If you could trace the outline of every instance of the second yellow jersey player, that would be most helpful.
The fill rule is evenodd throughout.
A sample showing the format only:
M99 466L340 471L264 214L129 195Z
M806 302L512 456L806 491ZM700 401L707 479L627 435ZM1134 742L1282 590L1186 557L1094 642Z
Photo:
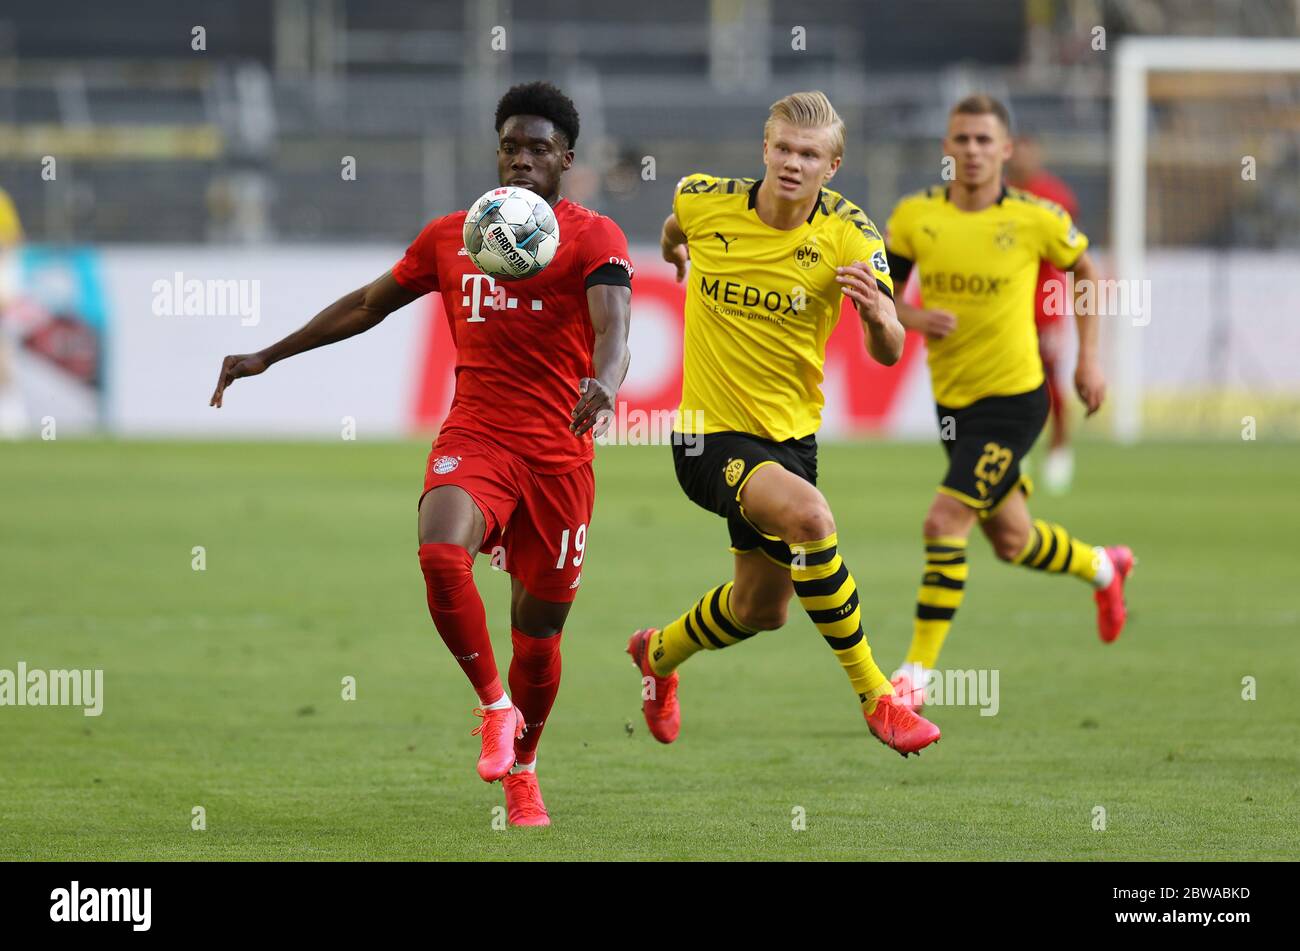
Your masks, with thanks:
M950 113L944 155L954 158L955 180L903 198L885 228L889 262L901 286L915 267L924 307L898 306L901 322L926 334L939 431L949 465L922 525L926 561L917 598L912 642L905 661L891 682L913 709L923 705L925 688L963 597L969 570L965 552L970 531L978 523L1000 559L1034 570L1075 576L1095 587L1099 636L1113 642L1125 624L1124 584L1134 559L1127 546L1094 547L1071 535L1062 525L1031 517L1026 500L1032 487L1020 467L1045 423L1050 408L1033 316L1040 262L1044 259L1075 275L1080 289L1096 280L1086 239L1059 205L1004 186L1001 169L1012 150L1009 115L1001 102L979 94L959 102ZM1079 349L1075 386L1090 414L1100 408L1106 389L1097 353L1097 317L1076 306Z
M914 261L925 259L918 278L924 306L961 314L952 333L930 342L928 359L935 401L959 409L985 397L1014 395L1035 390L1044 380L1032 305L1042 258L1064 270L1070 270L1088 247L1088 241L1060 206L1004 185L996 202L976 212L959 210L948 197L949 187L939 185L901 199L888 223L891 254Z

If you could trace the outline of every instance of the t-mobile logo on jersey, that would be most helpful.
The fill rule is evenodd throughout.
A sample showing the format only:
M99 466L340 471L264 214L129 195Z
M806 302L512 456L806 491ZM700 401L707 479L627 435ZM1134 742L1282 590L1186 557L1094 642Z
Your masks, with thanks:
M481 322L486 320L480 309L489 307L499 311L516 308L519 304L519 298L506 296L505 287L496 283L492 276L480 273L468 273L462 275L462 291L473 282L469 292L462 297L462 306L470 308L471 315L466 322ZM529 299L528 304L531 311L538 312L543 309L543 302L539 299Z

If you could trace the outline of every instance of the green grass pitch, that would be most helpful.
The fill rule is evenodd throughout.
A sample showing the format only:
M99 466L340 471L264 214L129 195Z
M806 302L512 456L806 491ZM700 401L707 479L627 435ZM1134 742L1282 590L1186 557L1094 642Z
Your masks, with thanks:
M492 828L502 791L475 776L474 696L429 623L416 555L415 508L428 443L196 444L63 440L0 445L0 668L103 668L104 713L96 719L68 707L0 707L0 859L1137 859L1300 858L1300 655L1295 548L1300 447L1274 444L1081 446L1074 494L1034 500L1034 509L1092 543L1128 542L1140 558L1130 589L1130 626L1113 646L1097 640L1091 594L1081 583L998 564L983 541L973 543L971 581L943 658L946 667L999 670L1000 712L985 718L975 706L933 708L945 738L919 759L902 759L870 737L839 667L795 603L789 625L727 651L699 655L682 669L683 737L671 747L654 743L639 716L639 678L622 650L632 628L666 623L731 571L723 524L680 496L666 448L601 447L597 464L598 498L580 595L565 633L563 686L540 750L540 776L554 826L540 831ZM843 552L861 587L866 625L878 662L891 671L905 650L920 564L920 521L942 466L938 446L865 443L822 447L822 484L836 514ZM508 662L508 580L479 559L478 574L502 671ZM206 831L190 829L195 805L206 810ZM356 677L357 700L340 697L345 676ZM1257 700L1242 699L1244 677L1257 678ZM193 547L204 546L207 570L192 570Z

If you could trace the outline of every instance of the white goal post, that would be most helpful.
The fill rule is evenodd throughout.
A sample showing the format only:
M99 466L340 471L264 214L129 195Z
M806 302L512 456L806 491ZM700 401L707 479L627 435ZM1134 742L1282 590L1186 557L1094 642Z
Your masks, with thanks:
M1152 72L1300 72L1300 39L1125 37L1117 44L1115 68L1112 77L1112 176L1111 199L1112 273L1141 280L1146 273L1145 261L1147 197L1148 77ZM1142 328L1129 319L1116 320L1111 334L1113 378L1112 394L1114 435L1119 442L1132 443L1140 439L1142 427Z

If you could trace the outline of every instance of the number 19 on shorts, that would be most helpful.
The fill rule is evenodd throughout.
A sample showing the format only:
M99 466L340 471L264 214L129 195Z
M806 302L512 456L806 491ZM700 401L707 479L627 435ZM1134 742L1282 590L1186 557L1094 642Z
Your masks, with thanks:
M572 534L572 546L575 553L571 564L575 567L580 567L583 561L585 546L585 540L587 525L583 522ZM571 532L568 528L562 531L560 543L560 553L554 568L563 569L569 552Z

